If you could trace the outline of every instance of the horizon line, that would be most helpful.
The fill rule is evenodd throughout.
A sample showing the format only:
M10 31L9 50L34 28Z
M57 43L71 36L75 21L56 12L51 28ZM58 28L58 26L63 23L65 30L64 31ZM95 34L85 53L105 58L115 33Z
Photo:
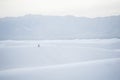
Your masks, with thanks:
M58 17L67 17L67 16L79 18L88 18L92 19L97 18L102 18L111 17L115 17L120 16L120 14L116 15L112 15L104 16L90 17L84 16L70 15L50 15L38 14L26 14L24 15L14 16L10 16L0 17L0 19L9 18L16 18L28 16L45 16Z

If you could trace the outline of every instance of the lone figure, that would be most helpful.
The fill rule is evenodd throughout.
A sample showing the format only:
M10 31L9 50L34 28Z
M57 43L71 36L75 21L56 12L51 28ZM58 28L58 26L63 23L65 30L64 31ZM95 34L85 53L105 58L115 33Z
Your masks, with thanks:
M40 47L40 44L38 44L38 47Z

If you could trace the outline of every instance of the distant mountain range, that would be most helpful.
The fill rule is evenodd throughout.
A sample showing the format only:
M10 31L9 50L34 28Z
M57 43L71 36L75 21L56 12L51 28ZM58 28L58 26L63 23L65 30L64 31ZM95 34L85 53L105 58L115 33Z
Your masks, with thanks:
M17 17L13 17L1 18L0 21L0 40L13 40L13 39L17 40L21 39L19 40L39 39L89 39L93 38L93 39L97 38L101 39L102 38L120 38L120 16L112 16L108 17L94 18L76 17L72 16L51 16L33 15L25 15L27 16Z

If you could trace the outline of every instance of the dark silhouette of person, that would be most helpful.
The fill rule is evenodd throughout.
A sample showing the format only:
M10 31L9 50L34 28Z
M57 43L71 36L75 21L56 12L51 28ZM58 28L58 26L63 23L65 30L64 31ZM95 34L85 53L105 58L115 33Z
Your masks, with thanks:
M40 47L40 44L38 44L38 47Z

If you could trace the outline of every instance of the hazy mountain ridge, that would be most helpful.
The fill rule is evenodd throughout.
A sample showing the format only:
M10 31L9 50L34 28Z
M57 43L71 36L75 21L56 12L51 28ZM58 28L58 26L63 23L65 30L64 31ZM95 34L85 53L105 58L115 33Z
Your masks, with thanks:
M120 38L120 16L115 16L99 18L86 18L82 17L66 16L50 16L32 15L28 15L20 17L2 18L0 20L0 37L1 41L3 39L71 39L88 38Z

